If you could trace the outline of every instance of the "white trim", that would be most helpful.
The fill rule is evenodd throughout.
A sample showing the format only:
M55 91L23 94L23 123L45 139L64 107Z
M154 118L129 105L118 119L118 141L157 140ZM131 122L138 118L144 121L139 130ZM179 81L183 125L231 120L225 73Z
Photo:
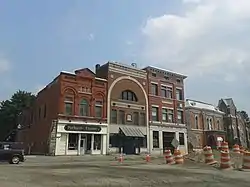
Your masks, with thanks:
M71 123L69 120L65 120L59 119L58 122L58 124L77 124L81 125L79 124L85 125L83 124L88 125L95 125L104 126L108 126L108 124L106 123L100 123L96 122L96 123L91 122L87 122L75 120L71 120Z
M158 85L159 83L151 81L150 84L153 84Z
M146 79L147 78L147 74L146 71L144 75L144 72L134 72L134 69L131 69L125 70L110 66L109 69L110 72L115 72L121 74L128 75L128 74L135 77ZM126 66L125 68L127 68Z
M104 81L107 82L107 79L99 78L100 77L95 77L96 80Z
M172 107L168 107L162 106L162 109L167 109L174 110L174 108Z
M159 108L159 105L151 105L151 109L152 107L156 107Z
M108 124L110 124L110 119L111 113L110 113L111 95L112 91L114 87L119 81L128 79L129 80L130 80L137 84L141 89L144 94L146 102L146 108L145 106L146 112L146 123L147 131L146 129L147 135L147 146L148 152L150 152L150 148L151 146L149 140L149 113L148 109L149 107L148 96L144 88L139 81L132 77L128 76L121 76L114 80L110 86L108 91L107 104L107 120ZM108 129L107 144L107 152L108 154L109 144L109 125L107 131Z
M183 89L182 87L176 87L176 89L180 90L184 90Z

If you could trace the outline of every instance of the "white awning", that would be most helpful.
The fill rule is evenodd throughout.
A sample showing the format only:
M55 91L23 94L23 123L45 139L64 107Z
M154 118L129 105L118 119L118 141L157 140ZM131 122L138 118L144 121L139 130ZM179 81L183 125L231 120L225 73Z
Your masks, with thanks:
M139 128L133 127L120 127L120 129L124 134L125 136L132 137L145 137L144 135Z

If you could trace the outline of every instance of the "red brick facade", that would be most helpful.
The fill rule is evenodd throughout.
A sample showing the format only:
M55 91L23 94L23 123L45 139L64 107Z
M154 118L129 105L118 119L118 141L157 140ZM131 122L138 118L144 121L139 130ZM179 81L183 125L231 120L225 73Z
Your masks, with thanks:
M48 153L48 142L50 135L53 120L63 119L72 120L76 120L90 122L106 123L107 119L106 104L106 91L107 82L103 79L97 78L93 72L86 68L84 69L78 70L73 73L62 72L48 85L42 90L38 94L33 108L29 109L29 112L24 112L20 120L22 128L19 132L17 137L18 141L22 141L26 146L26 152L29 148L34 153ZM88 113L85 117L80 114L80 105L82 100L86 101ZM102 109L101 116L96 117L95 112L95 105L97 101ZM72 107L72 113L66 113L66 106L65 101L71 98L69 108Z

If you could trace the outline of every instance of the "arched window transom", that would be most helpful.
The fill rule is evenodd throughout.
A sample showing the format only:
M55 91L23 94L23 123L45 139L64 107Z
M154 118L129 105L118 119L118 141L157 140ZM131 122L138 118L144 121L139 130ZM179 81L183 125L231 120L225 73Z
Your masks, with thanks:
M138 99L134 92L133 92L129 90L126 90L122 92L121 97L122 100L132 101L137 102L138 100Z

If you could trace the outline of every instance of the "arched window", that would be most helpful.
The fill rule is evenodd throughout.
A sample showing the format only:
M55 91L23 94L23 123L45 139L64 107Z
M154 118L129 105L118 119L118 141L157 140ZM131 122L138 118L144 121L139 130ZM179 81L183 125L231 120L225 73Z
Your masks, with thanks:
M198 116L195 116L195 128L198 129L199 129L198 118Z
M209 122L209 130L212 130L212 119L210 117Z
M138 101L137 97L134 92L133 92L129 90L126 90L122 92L121 97L122 100L132 101L137 102Z
M82 99L80 103L80 108L79 106L80 110L80 116L88 116L89 114L89 108L87 100L83 99Z

